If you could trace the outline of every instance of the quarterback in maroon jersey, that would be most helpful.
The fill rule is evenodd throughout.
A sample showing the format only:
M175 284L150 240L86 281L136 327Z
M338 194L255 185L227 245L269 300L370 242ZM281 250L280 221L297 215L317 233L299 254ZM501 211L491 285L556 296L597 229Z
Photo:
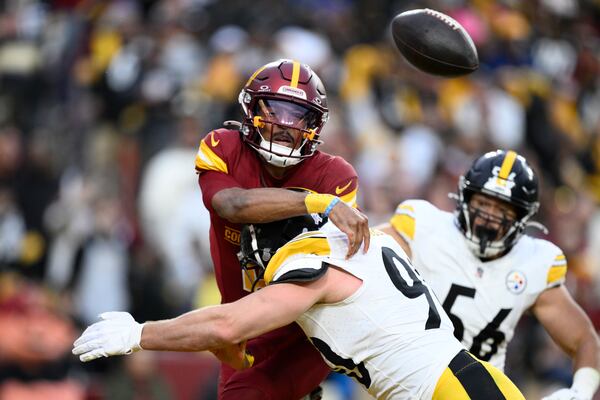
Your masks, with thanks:
M268 222L310 213L323 213L348 236L350 247L348 256L355 254L363 243L366 251L369 244L368 220L356 207L358 180L354 168L341 158L318 151L320 132L328 117L326 93L320 79L308 66L292 60L279 60L260 67L250 78L240 93L239 100L244 116L243 122L210 132L201 142L195 161L204 203L211 215L210 245L218 286L224 303L235 301L255 289L250 285L256 279L242 274L237 257L241 224ZM247 347L253 366L238 372L223 363L219 384L219 398L225 400L251 399L270 400L297 400L311 392L328 375L329 369L298 327L293 324L249 341Z

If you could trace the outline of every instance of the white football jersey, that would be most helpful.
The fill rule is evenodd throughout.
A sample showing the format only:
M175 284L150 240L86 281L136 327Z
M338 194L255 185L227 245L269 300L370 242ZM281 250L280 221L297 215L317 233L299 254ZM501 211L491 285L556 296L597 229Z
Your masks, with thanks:
M468 249L465 238L455 223L454 215L439 209L424 200L409 200L400 204L390 222L393 227L410 245L413 264L433 289L455 326L455 335L471 353L503 370L508 342L512 339L516 325L524 312L534 304L538 296L546 289L560 285L564 282L567 266L565 257L558 247L547 241L526 236L521 238L509 253L498 259L482 262Z
M349 260L345 260L347 249L347 237L330 223L319 231L302 234L278 250L269 263L265 272L265 283L295 282L315 280L325 273L330 263L362 280L363 284L355 293L343 301L333 304L316 304L301 316L297 322L331 368L354 378L365 386L371 395L379 399L431 399L438 379L453 357L464 348L454 337L452 323L431 291L411 265L407 256L393 238L378 231L372 231L369 251L365 255L361 251Z

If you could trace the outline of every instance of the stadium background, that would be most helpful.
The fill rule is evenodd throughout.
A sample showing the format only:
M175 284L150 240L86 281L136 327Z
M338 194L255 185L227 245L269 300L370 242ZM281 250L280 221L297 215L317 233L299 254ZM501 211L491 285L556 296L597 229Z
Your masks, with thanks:
M104 310L129 310L139 321L174 316L199 304L219 302L212 280L207 241L208 224L193 166L196 148L203 135L227 119L240 119L236 96L245 79L260 65L280 57L295 58L312 66L321 76L328 90L331 119L324 131L322 150L343 156L355 166L361 179L359 203L373 225L385 221L404 198L424 197L446 210L454 208L446 193L455 190L456 179L479 153L496 148L517 149L534 164L542 180L542 207L538 219L551 229L548 238L563 248L569 260L568 288L600 328L600 2L596 0L474 1L294 0L271 1L159 0L154 1L34 0L5 0L0 5L0 399L213 399L217 365L210 354L139 354L81 365L70 353L72 340ZM404 9L430 7L454 16L470 32L480 52L481 70L465 79L444 80L427 76L407 66L391 43L388 25L393 16ZM570 364L531 317L524 317L511 348L507 372L531 399L570 383ZM328 382L326 400L363 398L362 390L340 379Z

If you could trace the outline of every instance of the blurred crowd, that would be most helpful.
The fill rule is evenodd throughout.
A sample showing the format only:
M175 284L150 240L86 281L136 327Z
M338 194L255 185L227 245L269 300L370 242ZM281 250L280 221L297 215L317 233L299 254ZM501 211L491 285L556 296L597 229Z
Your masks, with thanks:
M69 353L73 339L104 310L128 310L139 320L168 318L200 305L219 303L208 248L208 220L194 170L194 156L201 138L227 120L240 120L237 94L249 75L260 65L278 58L292 58L308 64L319 73L328 91L331 118L323 132L322 150L342 156L354 165L360 175L359 204L374 225L387 220L400 200L424 197L447 211L455 208L447 193L455 191L457 180L477 155L498 148L511 148L525 155L541 176L541 211L537 219L550 229L546 238L563 248L569 262L567 286L600 330L600 5L599 0L439 0L435 1L343 0L6 0L0 2L0 399L213 399L217 367L212 355L143 354L83 365ZM481 65L478 72L461 79L443 79L425 75L406 64L392 43L388 22L402 10L428 7L450 14L469 31L478 49ZM531 317L525 317L509 352L507 371L528 397L535 398L557 386L570 384L570 363ZM330 399L356 399L361 396L355 386L332 379Z

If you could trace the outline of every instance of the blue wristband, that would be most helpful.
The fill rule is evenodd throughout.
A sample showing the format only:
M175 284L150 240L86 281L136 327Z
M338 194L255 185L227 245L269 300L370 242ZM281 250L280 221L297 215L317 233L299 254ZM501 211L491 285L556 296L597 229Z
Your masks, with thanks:
M328 217L333 208L340 202L340 198L336 197L330 202L330 203L325 210L323 214L325 216L323 217Z

